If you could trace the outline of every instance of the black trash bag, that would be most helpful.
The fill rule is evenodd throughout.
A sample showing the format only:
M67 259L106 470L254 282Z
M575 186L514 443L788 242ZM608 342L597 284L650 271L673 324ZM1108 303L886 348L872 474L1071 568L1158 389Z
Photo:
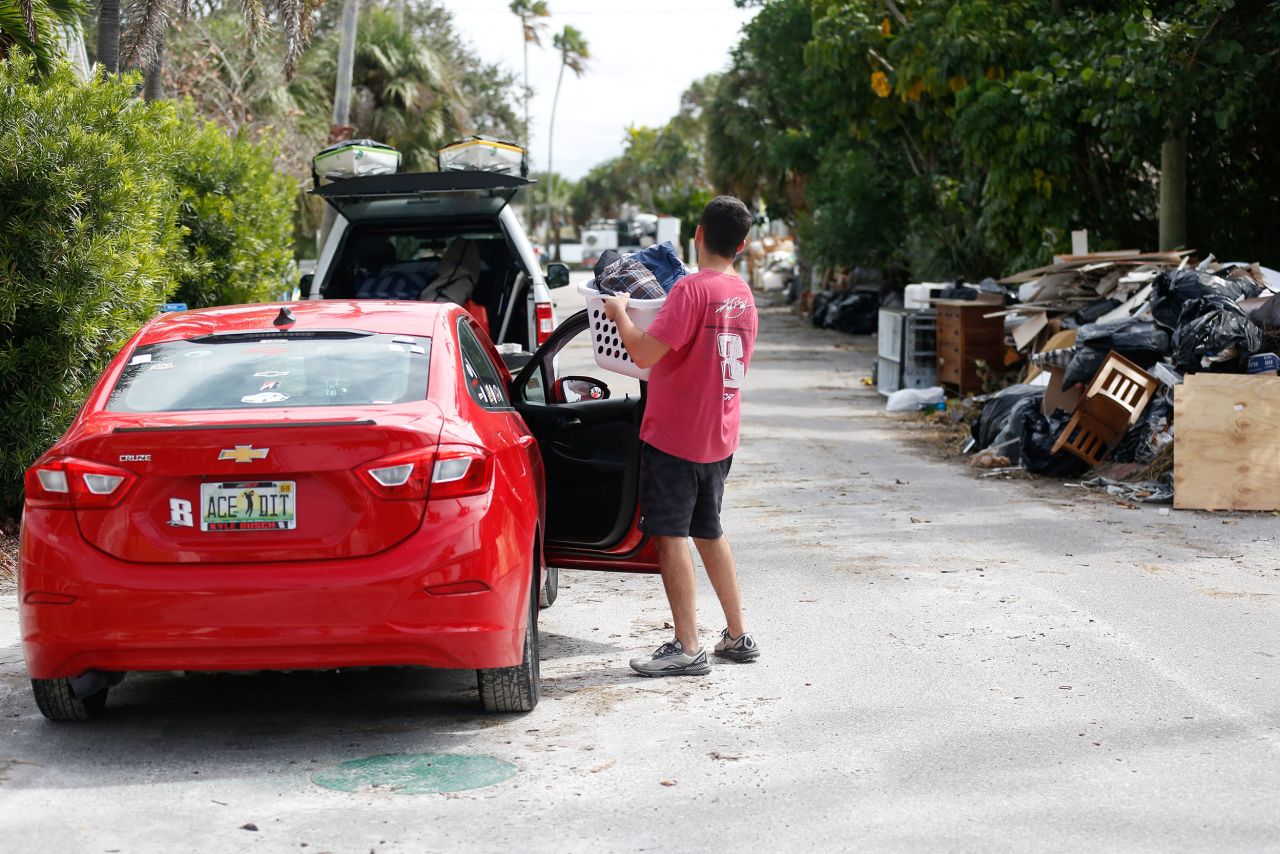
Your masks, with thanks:
M1254 309L1249 315L1251 320L1258 326L1265 330L1280 329L1280 296L1272 296L1261 305Z
M1134 319L1125 319L1101 323L1086 324L1078 329L1073 356L1065 371L1062 388L1067 389L1077 384L1089 382L1101 367L1110 351L1115 351L1144 369L1148 369L1170 353L1170 337L1153 323Z
M1186 303L1214 294L1227 297L1233 301L1258 296L1263 290L1262 285L1247 277L1226 279L1216 275L1196 270L1180 270L1161 273L1153 282L1152 315L1157 323L1171 331L1178 327Z
M839 296L830 301L826 307L824 326L850 334L870 334L876 331L878 323L879 297L877 292L856 290Z
M1043 403L1043 389L1037 389L1038 394L1013 397L1015 401L1000 432L993 437L989 447L992 454L1006 457L1011 465L1019 466L1023 464L1024 455L1022 446L1025 438L1027 420L1040 414Z
M1171 388L1162 384L1152 398L1146 409L1138 421L1130 427L1114 448L1108 461L1126 463L1132 462L1149 463L1154 459L1161 446L1158 436L1166 434L1173 419L1173 392Z
M1090 468L1084 461L1066 451L1052 452L1053 445L1070 420L1070 416L1059 409L1047 418L1037 408L1024 414L1022 425L1023 430L1021 446L1022 467L1030 473L1063 479L1079 477Z
M1095 323L1102 317L1121 305L1121 301L1111 298L1088 304L1062 320L1062 325L1064 329L1076 328Z
M1009 290L998 284L992 277L987 277L980 281L977 286L978 292L984 294L993 294L998 295L1001 299L1002 303L1007 303L1010 294Z
M976 443L971 450L976 452L990 447L1009 422L1012 413L1017 404L1026 399L1034 398L1037 405L1041 405L1044 391L1042 387L1026 384L1019 384L1010 386L996 393L986 400L977 419L971 427L971 434Z
M1249 319L1243 308L1230 297L1218 294L1210 294L1184 304L1182 316L1173 335L1174 361L1176 366L1186 374L1202 370L1239 371L1246 362L1249 355L1262 349L1262 330Z
M957 279L948 287L940 291L936 298L940 299L973 301L977 299L979 293L978 289L965 284L962 279Z
M825 323L827 308L833 297L832 291L824 291L815 292L812 304L811 313L811 324L815 327L822 328Z

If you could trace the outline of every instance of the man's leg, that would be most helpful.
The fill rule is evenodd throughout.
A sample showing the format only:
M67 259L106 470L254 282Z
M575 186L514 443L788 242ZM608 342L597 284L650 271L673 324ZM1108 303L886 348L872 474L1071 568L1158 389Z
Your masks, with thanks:
M694 542L706 568L710 580L723 610L731 636L735 638L740 637L745 631L735 561L726 537L722 535L715 539L706 539L694 538Z
M672 613L676 639L680 642L686 654L695 654L700 648L698 637L696 617L696 587L693 563L686 537L655 536L655 540L658 552L662 579Z

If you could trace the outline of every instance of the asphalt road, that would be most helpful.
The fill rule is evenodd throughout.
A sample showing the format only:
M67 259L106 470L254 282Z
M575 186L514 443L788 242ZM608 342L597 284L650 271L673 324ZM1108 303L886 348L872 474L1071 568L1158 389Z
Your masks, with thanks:
M793 851L1280 851L1280 554L1275 517L1132 510L1058 485L988 480L921 452L861 380L872 362L871 343L814 330L775 308L766 311L746 393L744 439L726 499L726 526L739 558L749 622L765 653L755 665L718 664L705 679L646 680L630 676L626 662L671 636L657 577L564 572L560 602L542 615L544 700L526 716L486 717L477 711L471 674L401 670L309 674L133 676L113 693L109 717L86 725L52 725L41 720L27 692L10 593L0 607L0 851L118 852ZM489 787L447 794L400 794L383 785L345 794L312 782L328 768L362 757L420 752L491 756L514 765L514 776ZM703 639L710 644L722 624L703 585Z

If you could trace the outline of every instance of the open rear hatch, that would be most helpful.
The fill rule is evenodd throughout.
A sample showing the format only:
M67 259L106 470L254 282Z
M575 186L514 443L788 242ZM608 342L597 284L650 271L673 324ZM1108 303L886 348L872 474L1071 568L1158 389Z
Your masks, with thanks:
M107 463L132 472L127 500L105 509L76 509L83 537L103 551L122 560L145 563L224 563L328 560L373 555L402 541L422 525L426 501L389 499L369 480L368 463L430 447L438 440L440 419L433 415L426 433L420 417L413 426L379 423L370 419L258 421L252 424L216 421L190 426L159 416L138 427L117 427L88 435L66 449L68 456Z
M454 171L426 173L402 173L350 178L319 187L311 192L326 201L351 222L366 222L382 219L440 217L445 218L496 217L520 189L536 182L521 177L481 171Z

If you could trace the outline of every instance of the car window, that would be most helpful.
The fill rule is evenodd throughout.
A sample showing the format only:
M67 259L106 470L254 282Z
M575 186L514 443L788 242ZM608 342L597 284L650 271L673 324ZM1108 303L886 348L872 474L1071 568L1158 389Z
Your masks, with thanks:
M640 381L599 367L595 361L591 329L584 327L581 331L561 341L560 346L552 351L547 351L537 371L533 371L518 394L523 402L533 404L546 404L551 401L548 391L558 379L568 376L586 377L595 379L608 388L610 397L614 399L625 397L638 398L641 392Z
M500 372L476 337L465 317L458 320L458 332L465 382L472 397L480 404L488 408L504 408L510 405Z
M387 404L424 400L426 396L430 345L430 338L403 335L313 331L275 334L210 336L137 347L108 398L107 410L126 412L150 412Z

